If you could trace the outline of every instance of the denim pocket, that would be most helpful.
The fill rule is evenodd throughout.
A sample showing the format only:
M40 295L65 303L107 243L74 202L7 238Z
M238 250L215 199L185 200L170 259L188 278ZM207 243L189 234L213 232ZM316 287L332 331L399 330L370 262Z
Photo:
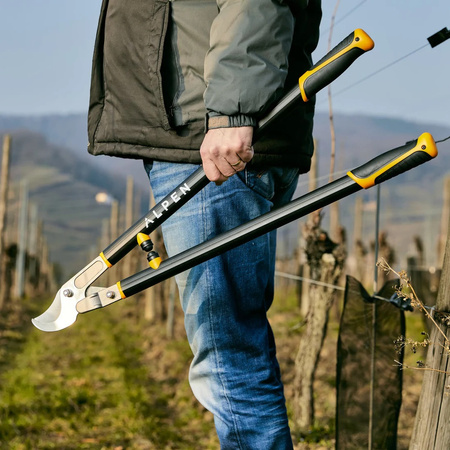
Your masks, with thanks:
M275 198L281 198L287 193L290 197L295 189L295 187L297 182L299 170L298 168L290 168L277 167L264 170L245 170L237 174L245 184L252 190L268 200L272 200Z

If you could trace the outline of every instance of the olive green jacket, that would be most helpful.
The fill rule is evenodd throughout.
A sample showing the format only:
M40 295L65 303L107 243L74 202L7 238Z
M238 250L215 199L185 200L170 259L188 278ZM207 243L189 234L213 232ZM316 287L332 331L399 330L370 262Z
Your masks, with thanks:
M281 96L296 84L299 76L311 66L311 53L317 44L321 7L319 0L103 0L94 52L88 124L89 152L95 155L102 154L130 158L142 158L178 162L201 163L199 149L205 133L205 116L228 116L230 126L254 125ZM300 104L266 133L255 145L254 165L296 165L303 173L309 170L312 151L313 102ZM187 29L190 40L173 49L174 37ZM174 104L185 111L179 111L181 119L175 120L172 109ZM178 71L175 76L169 60L178 62ZM173 13L178 13L175 32L172 26ZM179 103L170 98L175 93ZM194 93L189 97L191 85Z

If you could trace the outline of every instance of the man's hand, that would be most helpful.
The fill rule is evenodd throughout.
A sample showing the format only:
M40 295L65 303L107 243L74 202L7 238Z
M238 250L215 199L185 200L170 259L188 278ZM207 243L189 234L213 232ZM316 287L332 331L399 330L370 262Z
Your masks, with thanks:
M253 157L254 153L252 145L253 131L253 127L232 127L230 128L222 128L210 129L207 133L200 148L200 152L203 164L203 168L208 179L219 185L236 173L243 170Z

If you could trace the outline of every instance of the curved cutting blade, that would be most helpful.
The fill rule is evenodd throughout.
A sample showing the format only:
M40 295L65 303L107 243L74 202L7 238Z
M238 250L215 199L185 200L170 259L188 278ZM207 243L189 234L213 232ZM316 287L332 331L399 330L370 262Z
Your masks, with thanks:
M51 305L44 313L37 317L32 319L32 322L35 327L43 331L49 332L62 330L73 324L78 316L77 303L86 297L92 291L99 290L99 288L90 287L91 283L109 268L100 256L95 259L77 274L63 285L56 295Z
M61 289L60 289L50 307L41 315L31 320L35 327L43 331L49 332L58 331L72 325L76 320L78 313L76 309L76 305L80 298L69 298L61 294Z

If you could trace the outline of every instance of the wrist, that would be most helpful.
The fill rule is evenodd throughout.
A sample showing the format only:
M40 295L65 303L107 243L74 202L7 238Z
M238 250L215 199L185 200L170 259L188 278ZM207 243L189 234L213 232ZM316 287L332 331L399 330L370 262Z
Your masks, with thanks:
M249 127L247 126L255 127L257 123L255 118L244 114L226 115L214 112L208 112L206 116L205 125L205 132L211 129L222 128Z

